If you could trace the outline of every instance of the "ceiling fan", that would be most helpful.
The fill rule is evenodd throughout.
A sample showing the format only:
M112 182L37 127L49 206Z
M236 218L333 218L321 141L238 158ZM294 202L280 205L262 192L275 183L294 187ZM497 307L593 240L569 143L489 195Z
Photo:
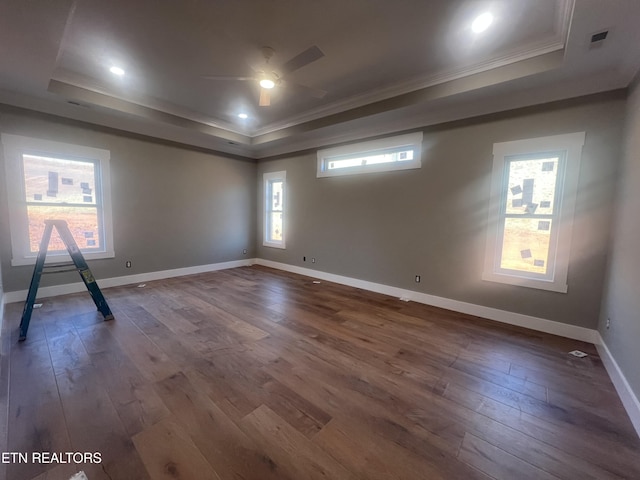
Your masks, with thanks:
M275 50L269 46L262 47L261 51L265 61L263 66L260 70L256 70L254 76L204 76L203 78L210 80L221 80L254 81L258 83L260 88L259 106L269 106L271 102L270 97L270 92L273 88L280 87L290 88L304 91L308 94L316 98L323 98L327 92L323 90L295 83L285 79L289 74L323 57L324 53L315 45L297 55L278 67L271 67L270 60L275 55Z

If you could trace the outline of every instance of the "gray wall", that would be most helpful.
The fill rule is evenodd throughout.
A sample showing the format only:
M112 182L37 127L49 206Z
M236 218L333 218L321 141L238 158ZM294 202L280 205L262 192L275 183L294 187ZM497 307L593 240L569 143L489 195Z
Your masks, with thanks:
M2 332L4 313L4 291L2 275L1 262L0 263L0 332ZM0 183L2 180L0 176L0 178ZM0 245L0 251L1 249L1 243Z
M2 263L2 252L4 251L5 245L9 237L9 228L8 219L2 212L6 212L6 190L5 171L4 164L0 162L0 332L2 332L2 326L4 314L4 293L5 289L4 284ZM0 148L0 159L2 159L2 148Z
M273 159L258 163L258 211L262 212L262 172L286 170L288 191L288 229L286 250L264 247L258 242L257 254L262 258L515 312L588 328L596 328L599 316L614 192L624 116L625 97L623 91L532 108L424 129L423 167L419 170L316 179L316 154L312 152ZM586 130L582 161L569 271L569 292L565 294L481 281L484 255L493 143ZM420 284L413 283L416 274L423 276ZM309 257L316 257L317 263L311 265Z
M442 125L425 129L423 169L337 178L316 178L316 151L267 160L259 163L211 154L7 107L0 109L0 131L89 145L111 150L115 259L95 260L91 266L98 278L104 278L258 257L571 324L595 329L598 321L625 106L625 96L618 92ZM480 281L483 263L493 143L577 131L587 131L582 163L569 273L569 293L563 294ZM287 250L262 247L262 223L255 214L262 211L262 172L287 170L288 196ZM32 267L12 267L5 188L0 193L0 261L6 291L27 289ZM44 284L77 282L75 276L49 276ZM130 258L135 268L126 269L123 264ZM415 274L422 275L422 284L413 283Z
M255 255L256 215L255 162L244 159L231 158L107 130L94 129L88 125L8 107L0 107L0 131L111 150L111 173L115 258L91 261L91 269L98 279L251 258ZM28 289L33 267L11 267L10 238L5 183L2 179L0 198L0 262L6 292ZM80 281L76 274L46 275L41 285L61 284ZM133 268L125 268L125 260L132 260ZM0 163L0 171L4 177L4 165ZM241 254L244 248L248 249L248 255Z
M612 236L612 250L599 329L604 341L626 377L637 398L640 398L640 350L638 346L640 338L640 236L640 87L637 81L636 86L629 99L628 105L623 158L617 199L615 223ZM607 318L611 318L611 326L607 330L606 325Z

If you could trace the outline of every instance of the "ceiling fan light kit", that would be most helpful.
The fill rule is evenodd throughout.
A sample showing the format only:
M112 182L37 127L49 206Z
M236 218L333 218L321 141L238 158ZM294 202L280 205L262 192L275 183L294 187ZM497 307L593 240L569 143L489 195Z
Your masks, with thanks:
M278 68L272 69L270 62L271 58L275 55L275 51L272 47L266 46L261 48L262 55L264 59L264 67L252 77L242 76L204 76L205 79L214 80L256 81L260 85L259 106L270 106L271 99L270 90L279 87L287 88L291 87L298 91L302 91L311 96L318 99L323 98L326 93L325 91L298 84L289 80L283 82L282 80L297 70L323 57L324 53L318 47L314 45L287 61Z
M262 78L259 83L262 88L265 89L271 89L275 87L276 83L272 80L268 78Z

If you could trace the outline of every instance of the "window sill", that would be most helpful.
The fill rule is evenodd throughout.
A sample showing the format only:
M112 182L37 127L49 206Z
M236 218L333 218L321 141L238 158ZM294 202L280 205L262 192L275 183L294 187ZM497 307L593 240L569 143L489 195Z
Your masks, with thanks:
M108 252L83 253L83 258L87 261L110 258L115 258L115 251L106 251ZM60 263L64 263L73 261L68 254L48 254L45 261L45 264ZM37 257L25 257L11 260L11 266L22 266L35 265Z
M284 243L277 243L264 241L263 244L263 246L273 248L284 249L286 248Z
M568 293L568 286L566 282L539 280L524 278L512 275L489 273L484 272L481 280L510 285L550 291L560 293Z

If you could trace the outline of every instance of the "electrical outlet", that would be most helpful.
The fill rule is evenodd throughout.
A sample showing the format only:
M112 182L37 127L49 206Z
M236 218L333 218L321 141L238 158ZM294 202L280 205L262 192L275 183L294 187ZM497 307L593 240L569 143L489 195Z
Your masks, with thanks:
M420 283L421 279L421 276L420 275L416 275L415 277L415 281L416 283Z
M242 252L245 256L247 253L247 249L243 249L243 252Z
M611 320L608 316L606 323L606 329L609 329L611 325Z
M316 259L314 258L312 258L311 261L312 263L316 263Z
M126 261L125 265L127 269L128 268L131 268L132 266L132 262L130 261Z

